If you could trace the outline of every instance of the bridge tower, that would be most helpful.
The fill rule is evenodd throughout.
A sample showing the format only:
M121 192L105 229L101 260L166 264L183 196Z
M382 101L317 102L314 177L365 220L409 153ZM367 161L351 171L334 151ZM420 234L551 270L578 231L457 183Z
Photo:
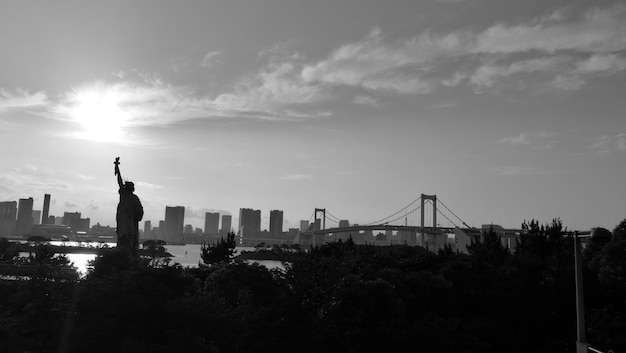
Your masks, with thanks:
M433 206L432 225L433 229L437 227L437 195L429 195L421 194L420 201L421 199L421 228L420 245L425 247L425 201L431 201Z
M321 222L322 220L322 230L326 228L325 227L326 211L325 208L315 208L314 215L314 220L316 223L318 213L321 213L322 215ZM316 231L321 229L315 229Z

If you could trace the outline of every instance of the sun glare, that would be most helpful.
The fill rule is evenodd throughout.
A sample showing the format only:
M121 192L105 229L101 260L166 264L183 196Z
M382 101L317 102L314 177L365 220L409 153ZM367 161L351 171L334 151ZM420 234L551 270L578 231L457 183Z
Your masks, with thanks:
M114 90L99 87L95 89L86 89L74 92L72 99L73 103L70 114L75 122L81 125L82 131L77 132L77 136L94 141L104 141L113 142L121 140L124 134L123 129L126 125L129 119L129 114L122 109L121 104L123 100L121 93Z

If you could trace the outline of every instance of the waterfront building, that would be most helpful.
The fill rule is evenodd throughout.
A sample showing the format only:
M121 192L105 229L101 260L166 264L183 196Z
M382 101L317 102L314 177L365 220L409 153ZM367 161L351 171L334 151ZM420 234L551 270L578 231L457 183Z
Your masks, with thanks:
M222 236L226 236L232 229L232 216L230 215L222 215L222 220L220 234Z
M301 220L300 223L300 232L307 231L309 227L309 221L307 220Z
M14 234L16 229L17 203L16 201L7 201L3 202L0 202L0 235L5 236Z
M165 233L166 241L169 243L181 242L183 239L183 230L184 220L185 206L166 206L165 219Z
M283 232L283 211L281 210L271 210L270 213L269 235L274 238L281 237Z
M16 228L17 234L22 235L28 235L32 232L33 218L32 212L33 210L33 203L34 201L32 197L26 199L19 199L18 204L18 211L17 215Z
M50 224L52 223L48 223L50 219L49 218L49 210L51 194L46 194L44 195L43 210L41 220L42 225L43 224Z
M205 220L204 233L211 236L216 236L218 235L219 227L219 213L216 213L209 212L205 213Z
M261 210L255 210L248 208L241 208L239 215L239 224L238 231L241 236L256 236L260 232L261 214Z
M37 225L41 224L41 210L34 210L33 209L32 214L33 225Z

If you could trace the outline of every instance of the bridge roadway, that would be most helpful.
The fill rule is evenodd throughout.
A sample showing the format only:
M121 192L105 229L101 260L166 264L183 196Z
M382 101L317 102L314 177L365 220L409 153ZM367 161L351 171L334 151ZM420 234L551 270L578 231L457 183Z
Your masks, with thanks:
M379 225L362 225L337 228L330 228L321 230L300 232L303 235L325 235L339 233L344 233L366 231L370 230L373 231L403 231L414 232L421 235L422 232L429 234L439 234L443 233L448 234L454 234L455 228L445 227L431 227L411 226L390 225L386 224Z

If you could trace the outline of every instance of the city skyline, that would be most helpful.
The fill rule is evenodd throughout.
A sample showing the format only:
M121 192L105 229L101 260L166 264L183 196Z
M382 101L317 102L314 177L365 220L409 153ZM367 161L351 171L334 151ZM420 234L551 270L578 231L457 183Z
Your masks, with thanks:
M53 195L48 209L50 216L79 211L94 224L114 225L118 196L112 161L119 156L122 177L134 182L145 211L144 219L157 226L167 206L185 206L185 223L203 229L205 213L231 214L234 228L239 208L261 210L262 229L269 229L271 210L284 210L284 229L296 228L318 208L325 208L340 218L362 225L393 213L423 194L435 194L472 227L492 223L515 229L525 220L536 219L545 223L558 216L569 229L612 228L626 216L626 191L622 180L626 170L626 49L626 5L618 1L542 1L452 0L408 1L356 0L297 3L288 0L248 1L84 1L0 1L0 42L4 43L0 64L0 136L5 153L0 169L0 202L34 197L34 209L43 210L44 194Z

